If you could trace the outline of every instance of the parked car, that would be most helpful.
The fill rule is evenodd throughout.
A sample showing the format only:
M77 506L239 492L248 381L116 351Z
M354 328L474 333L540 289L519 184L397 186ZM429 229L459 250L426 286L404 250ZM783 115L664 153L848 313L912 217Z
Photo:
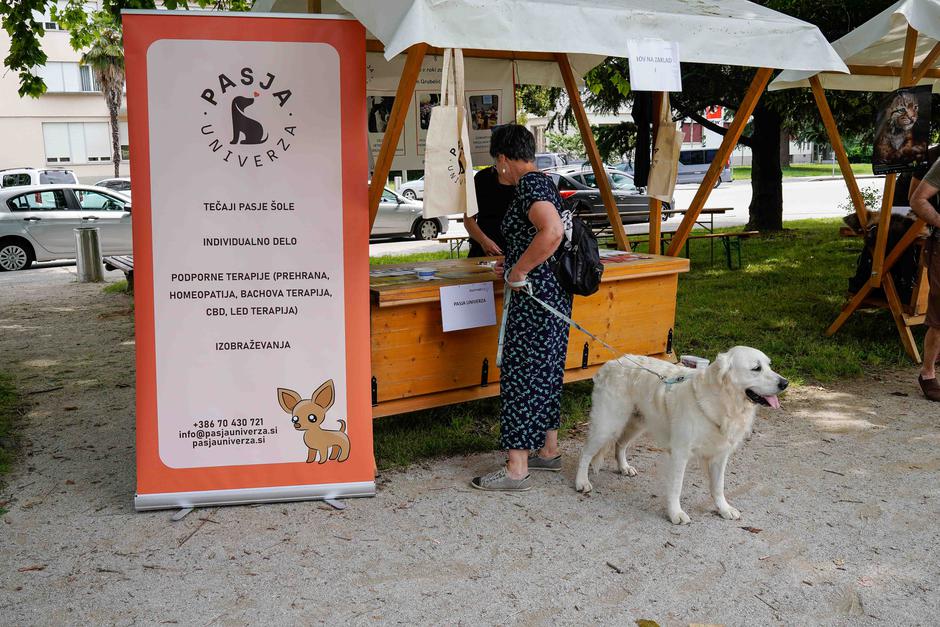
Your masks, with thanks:
M75 184L80 183L72 170L57 169L15 168L0 170L0 188L50 184Z
M120 192L129 197L131 197L131 183L129 177L118 177L116 178L112 178L104 179L95 183L95 186L99 187L103 187L111 190Z
M419 200L423 199L424 195L424 177L422 176L421 178L404 183L399 189L399 193L405 198L410 201Z
M583 218L590 227L607 225L606 208L597 187L594 172L588 167L567 167L546 171L555 183L563 199L576 215L593 214L606 214L603 216ZM648 210L650 198L634 185L632 175L608 167L607 172L614 198L620 212L634 211L645 212L646 215L622 216L623 224L649 222ZM671 205L664 203L663 208L668 209Z
M75 257L75 240L74 229L83 226L94 226L98 228L102 253L108 255L132 254L131 199L121 193L85 185L43 185L0 189L0 272L26 269L35 261L46 261L58 259L70 259Z
M376 219L371 232L371 237L415 236L417 239L432 240L447 232L449 221L447 217L424 219L422 215L423 208L421 204L416 202L411 202L386 188L383 192Z
M553 168L562 167L570 164L568 155L561 153L537 153L535 156L535 164L537 168L544 171Z
M680 151L677 183L701 183L714 158L717 153L717 149L684 149ZM734 179L730 164L725 163L720 176L714 187L717 187L723 182L730 182Z

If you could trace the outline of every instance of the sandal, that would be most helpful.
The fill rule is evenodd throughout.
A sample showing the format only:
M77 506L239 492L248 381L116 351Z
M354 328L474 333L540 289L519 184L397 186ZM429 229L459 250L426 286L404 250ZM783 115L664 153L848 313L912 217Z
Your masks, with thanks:
M503 467L489 474L473 478L470 483L473 488L489 491L505 491L509 492L522 491L527 491L531 489L528 474L522 479L512 479L508 474L506 467Z

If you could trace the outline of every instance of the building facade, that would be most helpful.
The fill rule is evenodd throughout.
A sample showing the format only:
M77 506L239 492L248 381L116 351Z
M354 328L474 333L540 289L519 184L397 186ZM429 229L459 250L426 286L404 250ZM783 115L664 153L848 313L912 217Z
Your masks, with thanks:
M48 58L46 65L39 70L49 89L40 98L20 97L17 93L19 82L17 73L4 69L0 71L0 140L0 169L23 167L69 169L74 171L81 182L92 182L113 176L113 165L111 161L111 135L107 107L90 68L80 64L81 54L71 49L68 33L52 22L47 15L42 18L47 31L43 39L43 49ZM121 176L129 175L129 147L127 137L126 110L122 108L120 130L123 156ZM10 36L0 29L0 58L6 58L10 48Z

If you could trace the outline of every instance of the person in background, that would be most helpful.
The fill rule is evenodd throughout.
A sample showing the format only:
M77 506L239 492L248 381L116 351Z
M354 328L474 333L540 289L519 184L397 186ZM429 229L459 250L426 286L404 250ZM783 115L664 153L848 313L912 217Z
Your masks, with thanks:
M473 478L470 485L481 490L521 491L530 489L529 470L560 471L562 464L558 446L563 378L568 341L568 323L554 316L526 293L514 287L505 321L505 335L500 380L500 445L509 452L507 465L489 474ZM495 272L511 283L528 282L536 296L567 316L571 316L572 296L562 288L547 261L557 249L570 223L570 212L562 212L562 201L550 177L535 168L535 138L523 125L509 124L493 129L490 148L499 179L516 187L515 194L502 222L501 229L505 239L505 260L496 264Z
M501 256L505 247L505 243L500 226L515 192L515 186L503 180L495 167L491 166L477 172L474 179L478 208L478 212L475 216L465 218L465 227L471 239L468 257Z
M936 377L935 365L940 355L940 213L937 209L937 195L940 190L940 161L934 153L935 160L926 173L915 171L910 187L910 205L913 212L921 219L925 221L930 229L930 235L926 243L926 250L929 286L929 297L925 323L928 328L924 340L923 362L918 379L921 388L926 398L932 401L940 401L940 385Z

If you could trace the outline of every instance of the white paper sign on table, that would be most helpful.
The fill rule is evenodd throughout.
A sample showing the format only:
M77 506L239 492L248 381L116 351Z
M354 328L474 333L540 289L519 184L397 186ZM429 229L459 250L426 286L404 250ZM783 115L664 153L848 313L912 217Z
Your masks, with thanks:
M496 316L493 286L492 281L479 283L440 287L440 291L443 331L446 332L479 327L496 325Z
M678 43L655 39L643 39L641 40L628 40L627 46L630 74L630 86L634 91L677 92L682 92Z

